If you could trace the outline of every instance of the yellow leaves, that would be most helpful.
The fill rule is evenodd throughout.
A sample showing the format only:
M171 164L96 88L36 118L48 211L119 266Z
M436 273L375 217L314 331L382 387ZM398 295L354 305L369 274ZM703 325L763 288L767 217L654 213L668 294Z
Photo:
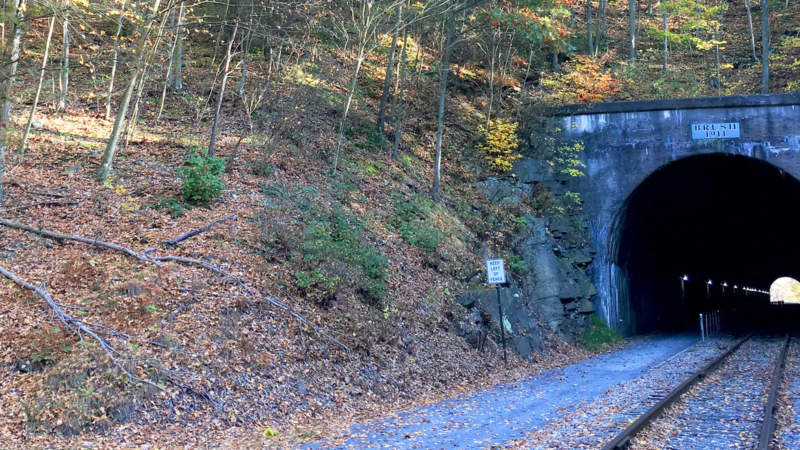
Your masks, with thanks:
M516 153L519 143L519 139L516 133L518 125L516 122L509 122L499 119L489 122L489 129L479 125L479 130L484 136L485 142L479 145L479 149L486 153L486 158L493 170L501 173L510 171L513 166L513 162L522 157Z

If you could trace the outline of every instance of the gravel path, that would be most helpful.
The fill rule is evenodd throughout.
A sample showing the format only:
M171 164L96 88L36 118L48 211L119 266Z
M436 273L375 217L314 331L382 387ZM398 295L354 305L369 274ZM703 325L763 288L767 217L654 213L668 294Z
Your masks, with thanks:
M724 351L734 341L729 337L718 337L695 345L661 363L651 366L639 377L611 385L603 395L574 406L566 416L554 418L546 425L535 432L529 433L520 446L535 448L600 448L683 381L691 373L695 371Z
M549 370L527 379L398 414L394 416L351 427L340 442L343 448L425 448L486 447L494 445L514 445L540 447L596 447L612 436L640 409L655 401L662 391L677 385L686 373L697 368L721 352L730 339L710 339L700 345L695 335L653 337L638 340L625 348L560 369ZM327 447L335 444L328 442L310 444L306 448Z
M800 448L800 342L797 338L793 338L788 349L783 382L779 391L778 427L776 433L775 448Z
M633 440L632 449L643 448L696 449L737 448L755 448L758 442L760 428L764 419L764 406L775 363L783 344L784 338L753 338L745 343L718 368L684 394L658 419L639 433Z

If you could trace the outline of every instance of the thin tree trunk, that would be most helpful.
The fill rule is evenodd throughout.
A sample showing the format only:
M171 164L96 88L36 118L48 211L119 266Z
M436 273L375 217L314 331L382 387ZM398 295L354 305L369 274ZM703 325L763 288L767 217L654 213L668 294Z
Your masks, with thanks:
M751 11L750 0L745 0L745 4L747 13L748 21L748 25L750 36L753 61L758 61L756 50L753 24Z
M15 15L15 19L12 31L12 41L10 47L6 47L4 56L0 70L0 204L4 199L4 191L2 185L2 179L5 169L6 156L8 145L8 133L11 103L10 89L14 83L20 52L21 34L21 25L24 19L25 4L25 0L16 0Z
M761 93L766 95L769 91L769 65L770 43L769 11L768 0L761 0L762 2L761 6L762 10L762 60Z
M505 58L505 62L501 65L500 76L500 88L497 95L498 103L498 111L502 109L503 95L503 88L506 78L511 59L516 52L513 46L514 40L514 35L512 32L509 36L509 44Z
M667 34L668 30L667 25L667 15L666 10L662 13L663 29L664 34L663 41L663 69L666 71L668 68L668 41Z
M631 64L635 63L636 55L636 0L629 0L629 61Z
M425 47L422 43L422 23L419 28L420 28L418 37L417 42L417 53L415 63L416 61L416 69L417 75L418 77L421 73L424 57L424 53Z
M554 73L560 73L560 64L559 60L558 51L555 49L550 49L552 50L551 59L551 71Z
M594 57L594 45L593 32L592 30L594 22L592 14L592 0L586 0L587 32L587 40L586 38L587 46L587 52L590 57Z
M169 58L170 63L167 69L166 79L163 86L158 110L156 118L156 122L160 120L165 104L166 94L169 86L175 86L176 83L175 78L175 69L176 65L174 61L175 57L175 52L180 38L178 31L182 19L181 16L183 12L182 7L178 11L174 29L175 38L169 52ZM184 6L182 2L180 6Z
M358 76L363 62L365 51L365 43L359 43L359 50L356 67L352 79L342 118L340 122L336 145L334 153L334 159L332 167L332 173L336 173L340 151L344 138L345 126L351 105L353 97L357 87Z
M123 16L128 4L128 0L125 1L120 12L117 24L117 28L114 40L113 53L113 61L111 71L110 79L108 87L105 119L109 120L111 116L111 107L116 71L118 63L119 45L119 41L122 29L122 24Z
M55 16L53 16L50 21L42 62L40 68L40 75L34 100L28 119L25 129L20 147L20 152L24 154L26 147L27 140L29 135L33 120L40 96L45 74L45 70L48 58L50 44L55 24Z
M490 124L494 100L495 70L495 66L497 55L498 46L497 41L497 33L494 29L492 32L492 39L490 51L491 52L490 59L490 69L489 92L489 100L487 106L486 120L485 127L488 131ZM445 54L446 50L444 50Z
M140 109L141 101L143 90L146 85L151 62L160 45L163 33L169 17L165 16L161 23L154 43L149 55L144 62L142 73L138 81L138 87L134 102L133 111L129 116L125 125L123 135L125 139L124 148L127 148L133 137L135 131Z
M529 56L526 68L525 77L524 75L522 86L520 90L519 100L517 108L517 121L519 122L522 114L523 104L527 89L528 82L527 82L532 64L534 52L533 47L529 51Z
M183 24L185 12L185 2L181 1L179 9L178 20L176 27L176 46L174 55L173 76L173 91L180 91L182 88L182 74L183 60L184 40L183 36L184 32L184 24Z
M238 22L236 20L232 34L227 47L222 81L219 93L218 94L218 98L215 115L212 127L208 152L208 156L210 157L214 156L215 145L218 126L222 104L225 92L225 89L229 71L232 52L232 48L238 28Z
M441 162L442 156L442 143L446 100L447 82L449 73L450 57L450 53L453 41L452 23L446 23L447 34L443 56L443 60L440 69L440 84L439 107L437 119L437 129L435 147L435 155L434 176L432 192L432 200L439 203L440 195ZM446 22L451 22L453 18L448 18Z
M252 19L253 13L251 8L251 12L248 27L248 32L246 37L243 41L242 44L244 51L243 59L242 60L241 75L238 92L240 96L244 96L248 65L250 49L251 45L253 20Z
M401 54L400 71L398 78L398 91L394 99L395 103L393 110L395 117L395 135L393 145L392 158L399 161L399 148L402 138L403 128L406 110L405 97L406 86L405 86L407 66L407 55L408 33L407 26L404 26L403 37L403 45ZM410 0L407 0L406 5L409 6Z
M376 124L377 131L382 141L384 133L384 128L385 112L392 80L393 71L397 40L398 40L403 13L403 3L398 1L397 8L397 16L389 55L387 65L382 94L381 97Z
M594 52L595 50L595 55L599 52L599 48L606 35L607 13L607 0L600 0L597 13L598 17L596 26Z
M103 155L101 164L97 172L98 180L102 182L113 170L113 161L117 148L123 124L127 115L129 105L132 95L142 71L143 55L147 40L147 35L160 5L160 0L155 0L150 16L146 24L142 26L136 54L136 64L129 82L117 112L114 125Z
M69 37L69 20L64 18L63 25L63 37L62 60L62 64L60 82L60 96L57 111L64 111L66 107L69 84L69 73L70 69L69 64L69 54L70 50ZM69 5L69 1L65 1L65 5Z

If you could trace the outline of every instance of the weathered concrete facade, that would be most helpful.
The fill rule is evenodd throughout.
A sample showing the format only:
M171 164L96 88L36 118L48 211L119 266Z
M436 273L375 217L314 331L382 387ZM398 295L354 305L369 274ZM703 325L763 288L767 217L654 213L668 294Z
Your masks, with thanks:
M562 126L560 139L567 141L582 141L585 147L586 176L580 179L577 186L582 196L595 254L592 270L592 280L598 292L597 303L598 310L612 327L624 333L631 313L626 292L628 283L615 261L620 231L620 216L624 214L626 201L640 184L652 174L673 162L696 155L715 154L739 155L762 160L800 180L800 94L704 98L666 101L630 102L572 106L560 111ZM737 123L740 137L716 139L697 139L692 137L692 124Z

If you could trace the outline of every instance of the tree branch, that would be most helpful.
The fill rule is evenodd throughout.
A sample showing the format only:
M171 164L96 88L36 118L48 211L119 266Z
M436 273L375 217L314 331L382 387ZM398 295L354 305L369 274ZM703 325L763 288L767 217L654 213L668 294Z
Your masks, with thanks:
M237 215L232 215L222 219L212 222L202 227L183 234L173 239L169 239L162 242L165 244L170 245L175 245L183 241L193 237L207 231L217 224L223 223L230 220L237 220Z
M64 311L53 299L47 291L41 287L29 283L19 278L16 274L0 265L0 273L21 287L37 294L44 299L55 315L62 323L67 331L71 331L81 337L84 333L89 336L97 342L115 365L133 381L141 382L152 386L163 392L164 388L146 379L141 378L132 374L115 356L121 354L107 341L98 335L98 332L91 328L89 324L73 317ZM121 336L128 336L123 333L117 331L103 326L103 328L116 335Z

